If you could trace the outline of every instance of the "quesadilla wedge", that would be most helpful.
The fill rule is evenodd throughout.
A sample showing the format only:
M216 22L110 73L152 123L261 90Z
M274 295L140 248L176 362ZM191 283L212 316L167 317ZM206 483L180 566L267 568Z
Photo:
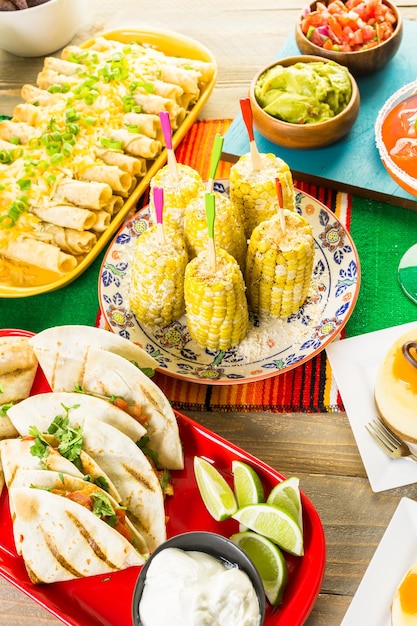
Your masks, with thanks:
M127 359L117 354L92 347L80 348L66 346L55 354L54 360L44 358L44 354L37 350L37 357L53 392L81 390L86 394L93 394L109 398L116 397L121 398L129 405L140 405L145 419L145 425L149 439L149 446L157 455L157 466L169 469L182 469L184 464L182 447L179 436L178 426L174 412L167 398L155 383L148 378L142 371Z
M0 337L0 439L17 436L17 432L10 421L5 410L2 409L10 404L15 403L29 396L36 374L38 363L37 359L33 350L29 343L29 337L13 335Z
M98 486L83 479L60 472L38 469L40 470L24 470L18 471L12 485L9 490L18 487L28 487L46 490L74 501L92 511L98 518L103 520L127 539L145 559L149 556L145 541L126 515L125 510L115 499ZM18 553L20 553L21 536L17 534L14 538ZM14 511L11 504L12 520L14 517Z
M59 472L89 481L101 487L120 504L121 496L110 479L93 459L85 451L80 450L78 458L74 459L75 463L62 455L58 450L45 442L41 446L34 437L30 436L23 438L17 438L0 441L0 464L3 469L5 483L9 489L14 485L14 481L19 471L36 470L47 470Z
M30 343L33 349L47 370L51 371L58 354L71 353L72 349L76 351L92 347L117 354L131 362L141 369L153 371L159 366L158 362L138 345L122 337L104 329L82 325L65 325L47 328L31 338Z
M35 435L40 442L45 441L62 449L70 450L71 455L76 455L80 448L93 459L115 486L121 497L120 503L127 507L131 521L145 539L150 552L166 539L164 496L159 479L151 463L139 447L126 435L111 425L93 418L78 419L78 405L61 407L61 413L57 414L55 405L50 403L49 394L40 394L27 399L10 409L10 417L15 427L22 436ZM88 396L75 394L80 402ZM32 403L36 406L37 410L31 410Z
M71 422L82 426L86 420L93 419L110 424L125 434L135 442L141 439L148 432L138 421L109 401L92 395L74 392L48 392L34 395L22 401L18 409L12 407L6 412L13 424L15 414L21 415L23 411L36 417L36 423L41 432L46 432L51 422L51 414L61 415L65 407L71 407ZM43 420L43 425L39 426Z
M13 527L15 536L21 536L21 551L29 577L33 583L50 583L118 571L133 566L142 566L145 560L125 537L100 519L85 507L69 499L42 489L27 487L15 487L8 493L14 512Z

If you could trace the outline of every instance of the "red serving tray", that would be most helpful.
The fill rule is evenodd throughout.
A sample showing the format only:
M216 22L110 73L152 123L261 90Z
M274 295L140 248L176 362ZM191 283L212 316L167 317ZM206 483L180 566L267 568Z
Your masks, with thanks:
M116 573L50 584L36 585L30 582L22 558L17 555L14 544L7 492L5 487L0 499L0 574L7 580L63 622L69 626L128 626L132 624L131 607L135 585L141 568L134 567ZM187 531L201 530L212 531L228 536L238 531L238 522L231 520L216 522L208 513L200 497L193 470L193 456L198 455L210 460L232 485L232 460L237 459L250 464L261 477L266 493L278 482L284 480L284 476L260 460L184 415L176 412L185 458L184 470L171 472L175 495L166 499L167 530L168 538ZM317 511L302 491L305 555L301 557L286 555L289 568L289 579L282 605L278 607L267 606L265 626L301 626L309 615L320 590L324 574L326 553L324 531ZM32 389L32 394L51 391L40 367ZM31 336L29 331L0 329L0 336L10 335Z

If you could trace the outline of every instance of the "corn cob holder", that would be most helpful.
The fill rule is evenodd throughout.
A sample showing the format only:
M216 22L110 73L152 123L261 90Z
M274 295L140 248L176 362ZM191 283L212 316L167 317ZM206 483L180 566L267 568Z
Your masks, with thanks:
M214 235L215 246L225 250L235 258L243 272L245 267L247 244L243 224L238 210L232 203L226 194L214 192L216 207L216 227ZM204 194L201 195L190 203L185 210L184 227L184 237L189 257L193 258L207 248L209 237L207 227L207 222L204 201Z
M189 202L205 189L204 184L200 175L197 171L189 166L177 163L174 152L172 148L172 133L170 125L169 114L166 112L160 112L161 124L167 148L168 161L167 165L161 168L150 181L150 208L151 214L155 219L155 210L152 191L156 187L162 187L164 190L164 225L177 229L181 233L183 232L184 222L184 211Z
M138 238L132 262L129 293L129 304L138 321L149 326L165 326L178 319L182 316L185 310L184 293L184 279L185 269L188 262L188 256L183 238L179 235L177 230L165 226L162 221L164 196L163 188L154 188L153 192L157 223L153 225Z
M232 203L227 195L212 190L223 145L223 137L216 135L210 165L210 170L206 193L214 193L216 209L215 213L216 227L213 236L216 247L220 247L236 258L243 273L245 265L247 244L243 224L238 210ZM184 225L184 236L190 258L194 257L207 248L209 240L205 200L208 195L200 194L197 198L190 202L185 210Z
M283 235L286 231L285 216L283 210L283 203L282 188L281 181L277 177L275 181L276 185L277 196L278 208L278 212L280 219L280 224Z
M192 338L197 342L200 347L215 350L227 350L241 342L246 336L248 329L248 310L243 277L238 264L234 258L222 248L216 248L214 242L215 206L215 197L211 194L206 194L206 210L209 235L208 247L188 263L185 274L184 292L186 307L188 329Z
M213 147L210 164L209 174L209 178L206 185L206 193L212 193L213 189L214 181L216 174L222 151L224 139L220 134L216 134L214 141Z
M169 114L167 111L161 111L159 114L161 125L162 131L164 138L167 151L167 159L168 169L171 177L173 181L178 181L178 172L177 163L174 150L172 144L172 132Z
M255 141L253 127L253 117L251 105L249 98L240 99L240 103L243 120L245 124L247 131L250 143L250 152L252 164L253 171L258 171L262 169L262 161Z
M281 218L278 214L260 224L253 230L248 247L246 267L246 280L248 300L252 309L261 319L270 318L285 318L297 312L306 300L311 283L314 258L314 241L311 227L306 220L295 212L282 209L283 216L285 220L285 231L281 225Z

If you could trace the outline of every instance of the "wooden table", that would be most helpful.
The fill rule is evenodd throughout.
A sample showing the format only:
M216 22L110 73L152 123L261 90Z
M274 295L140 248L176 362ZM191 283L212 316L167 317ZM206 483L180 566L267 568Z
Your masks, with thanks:
M316 507L323 523L327 545L327 566L321 591L306 626L339 626L371 558L402 496L417 497L417 489L414 485L377 494L372 492L346 416L342 413L312 414L274 414L264 413L187 413L193 418L261 459L287 476L298 475L302 489ZM78 43L99 32L127 25L131 27L144 25L174 30L195 38L212 50L219 65L218 82L200 118L233 118L239 110L239 98L246 96L249 82L258 69L269 62L277 53L293 27L302 4L299 0L266 0L254 2L249 0L212 0L198 3L193 0L117 0L87 0L85 4L83 20L73 42ZM15 105L21 102L20 91L22 84L35 82L44 58L24 59L0 51L0 114L11 114ZM0 577L0 626L55 625L62 623ZM417 20L417 4L409 0L402 0L398 3L404 18Z

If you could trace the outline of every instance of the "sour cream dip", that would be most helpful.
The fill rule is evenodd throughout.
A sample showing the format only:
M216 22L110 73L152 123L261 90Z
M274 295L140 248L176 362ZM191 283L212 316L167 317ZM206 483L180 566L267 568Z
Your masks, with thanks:
M260 626L261 617L257 595L248 575L237 567L226 564L211 555L197 551L187 551L172 547L163 550L154 556L149 566L139 607L139 614L143 626L214 626Z

